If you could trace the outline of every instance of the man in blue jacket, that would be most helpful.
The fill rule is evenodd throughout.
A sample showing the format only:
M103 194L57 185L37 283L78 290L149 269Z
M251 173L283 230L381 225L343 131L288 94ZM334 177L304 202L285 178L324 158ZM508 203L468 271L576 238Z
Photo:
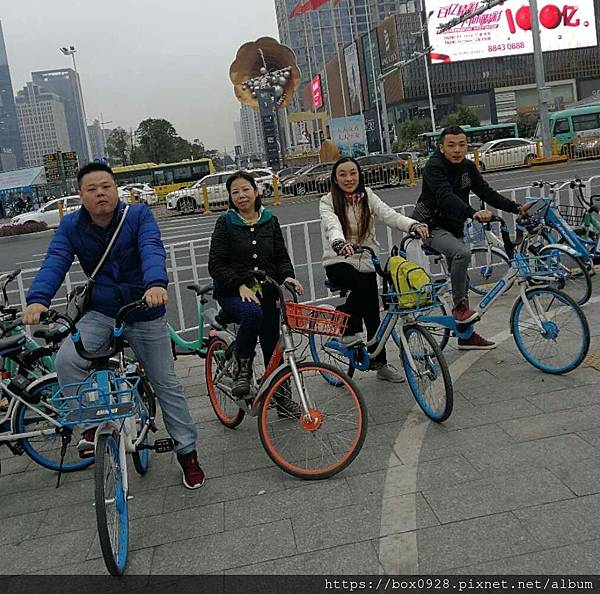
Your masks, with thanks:
M147 205L137 204L130 207L113 247L96 277L85 314L77 324L86 350L95 351L107 346L117 312L123 306L144 297L148 308L131 314L127 321L125 336L142 364L159 400L167 430L174 441L178 460L183 470L183 484L190 489L201 487L204 481L204 474L197 460L196 445L197 434L196 427L188 408L184 392L176 377L165 315L165 306L168 300L167 286L166 255L157 225ZM117 187L112 170L106 164L90 163L78 172L79 193L84 207L64 217L49 247L43 265L34 280L27 296L27 306L23 313L24 324L39 324L41 313L47 311L76 255L85 274L90 276L103 255L125 209L125 205L119 201ZM89 363L76 354L72 341L66 339L55 358L60 386L84 381L89 372ZM94 447L94 429L87 429L78 445L81 452Z

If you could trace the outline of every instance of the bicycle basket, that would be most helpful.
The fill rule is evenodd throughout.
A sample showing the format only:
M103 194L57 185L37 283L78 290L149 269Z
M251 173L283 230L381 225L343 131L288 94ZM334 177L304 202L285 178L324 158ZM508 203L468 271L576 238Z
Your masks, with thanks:
M406 314L428 310L440 306L440 294L446 291L448 287L447 281L437 282L434 281L412 291L394 292L386 292L382 296L386 302L390 303L390 312L395 313Z
M529 256L519 255L513 260L521 278L530 279L534 277L538 279L545 276L549 281L552 277L556 278L565 276L560 264L560 257L555 255L550 254L543 256Z
M586 209L582 206L560 205L559 208L559 212L562 217L568 225L573 226L579 226L583 225L584 217L586 213Z
M287 302L285 304L288 323L289 328L295 331L310 334L316 334L330 336L342 336L347 326L350 315L346 313L333 309L311 305L303 303Z
M94 373L83 382L68 384L53 396L52 401L58 409L60 423L70 427L82 424L96 424L107 421L116 421L132 416L136 413L133 393L137 391L137 387L140 380L140 376L119 376L112 372L108 372L111 389L107 391L100 391L97 380L97 373Z

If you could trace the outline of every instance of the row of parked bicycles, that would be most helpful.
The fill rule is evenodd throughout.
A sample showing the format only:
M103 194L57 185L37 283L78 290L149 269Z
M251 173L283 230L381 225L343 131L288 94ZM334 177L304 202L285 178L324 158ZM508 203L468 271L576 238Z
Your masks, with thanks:
M410 307L387 281L389 275L378 254L365 247L355 246L369 256L383 281L382 299L386 310L375 339L346 344L341 339L349 317L334 307L299 302L292 286L281 287L260 270L256 277L279 291L281 340L266 368L260 368L257 356L250 398L241 401L232 396L235 328L221 313L207 307L212 286L188 285L197 297L197 336L187 341L170 328L174 356L189 355L203 358L208 396L219 422L233 430L249 415L257 418L260 441L271 460L286 473L305 479L325 479L349 466L362 449L367 430L367 412L362 392L353 378L356 372L369 370L370 358L377 355L391 338L398 349L409 389L427 418L439 423L449 419L453 408L453 383L444 352L451 336L469 338L474 325L459 326L454 321L448 301L447 273L442 256L418 244L415 238L407 235L395 251L402 254L417 246L442 267L439 277L411 292ZM107 569L115 576L124 573L128 556L130 483L127 476L129 455L137 473L145 475L150 464L149 451L166 452L173 450L172 440L151 438L157 430L155 397L150 383L122 336L129 312L146 306L138 301L122 308L115 321L111 343L101 352L87 352L73 321L53 308L42 318L45 325L29 335L20 323L19 309L9 303L7 287L21 272L15 271L0 277L0 442L15 455L26 455L39 465L57 472L57 488L63 473L82 470L94 464L94 503L100 544ZM469 287L480 299L476 309L482 317L516 283L520 289L509 316L509 328L518 349L527 362L545 373L562 374L576 369L587 355L590 342L589 324L580 306L589 300L600 235L596 197L585 198L584 186L578 179L567 184L574 192L579 205L556 205L557 184L536 184L548 190L548 197L532 198L528 215L517 220L514 240L505 221L496 216L489 224L469 228L468 239L475 241ZM81 384L59 387L54 368L54 357L63 339L72 339L79 355L91 362L90 376ZM96 426L95 455L81 460L76 445L82 429ZM299 403L299 412L283 414L275 401L283 395Z

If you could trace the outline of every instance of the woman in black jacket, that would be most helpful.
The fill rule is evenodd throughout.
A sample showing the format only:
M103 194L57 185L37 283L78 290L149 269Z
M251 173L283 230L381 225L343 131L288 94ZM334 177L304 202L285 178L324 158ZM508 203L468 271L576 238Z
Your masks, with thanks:
M279 316L276 306L276 294L269 285L257 283L254 275L255 271L262 270L281 284L289 281L301 295L304 287L295 279L294 271L277 218L262 206L255 179L247 172L237 172L227 179L226 185L229 196L229 210L217 220L211 241L208 270L214 281L214 296L227 316L239 323L235 353L236 362L233 381L232 395L237 398L245 398L249 395L253 358L259 336L266 367L279 339Z

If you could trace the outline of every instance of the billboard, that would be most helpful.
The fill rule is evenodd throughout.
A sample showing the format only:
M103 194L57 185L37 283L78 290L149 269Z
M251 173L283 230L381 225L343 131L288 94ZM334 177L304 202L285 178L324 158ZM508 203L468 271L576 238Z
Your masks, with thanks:
M432 14L428 26L432 63L443 63L533 53L533 41L531 31L531 15L528 0L508 0L482 13L443 33L438 33L437 28L451 20L485 6L484 1L460 0L426 0L426 11ZM538 0L540 28L543 52L597 46L597 38L594 3L590 0L577 0L565 2Z
M354 42L344 48L344 52L347 76L350 102L351 109L351 113L356 113L360 111L362 106L361 95L361 91L362 93L357 46Z
M311 88L312 104L313 110L316 110L323 106L323 100L321 83L321 79L320 75L315 75L311 81Z
M330 132L332 140L340 150L341 156L362 156L367 154L365 126L362 116L358 115L356 116L333 118L330 121Z

